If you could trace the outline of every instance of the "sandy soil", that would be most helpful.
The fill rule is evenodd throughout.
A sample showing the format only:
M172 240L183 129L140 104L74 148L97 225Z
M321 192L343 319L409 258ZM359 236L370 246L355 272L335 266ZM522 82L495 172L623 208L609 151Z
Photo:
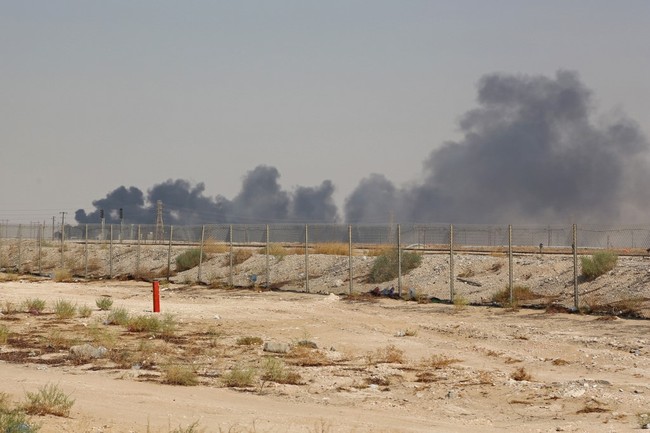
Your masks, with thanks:
M161 312L172 313L179 325L172 339L149 334L128 332L124 327L103 324L109 313L94 308L97 297L111 296L115 307L124 307L133 315L152 314L151 284L140 282L61 283L19 280L0 283L0 305L18 305L36 297L49 302L45 314L7 313L0 316L0 325L9 328L10 338L0 349L0 389L19 403L27 392L53 382L76 400L69 417L34 417L43 425L40 432L167 432L197 422L205 432L504 432L622 432L640 428L637 414L650 412L650 365L648 345L649 321L527 310L512 311L498 308L408 302L389 299L347 300L343 296L289 292L214 289L176 285L162 287ZM223 379L234 367L251 366L260 374L264 357L275 356L284 360L288 369L301 376L297 385L255 381L251 387L228 388ZM326 365L304 366L289 355L264 352L262 344L241 347L236 341L245 335L294 346L303 339L317 344L311 355ZM85 341L95 344L90 331L111 333L118 338L109 347L109 356L80 363L70 357L69 345ZM165 385L164 366L170 363L191 365L198 375L198 386ZM59 298L94 307L90 317L58 320L51 310ZM129 350L138 358L117 362L118 353Z

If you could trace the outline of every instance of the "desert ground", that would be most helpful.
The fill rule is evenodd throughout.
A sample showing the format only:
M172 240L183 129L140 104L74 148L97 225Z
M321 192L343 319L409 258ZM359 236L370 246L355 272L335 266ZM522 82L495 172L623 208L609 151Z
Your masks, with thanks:
M65 432L331 432L622 432L640 429L650 408L649 321L608 315L571 314L555 308L513 308L400 300L359 294L349 297L336 281L312 293L240 287L233 289L183 283L181 274L175 283L161 284L161 313L153 313L152 283L144 281L90 281L56 282L52 279L0 274L0 325L8 330L7 342L0 346L0 390L19 406L27 394L53 383L75 401L68 416L31 416L44 433ZM127 327L109 323L111 311L126 310L130 317L166 317L176 325L170 333L130 331ZM481 287L456 285L474 299L489 298L490 291L503 285L503 274L493 288L479 270L495 275L493 264L465 262L458 271L471 267L477 270L472 279L485 283ZM55 303L63 299L92 309L90 316L61 319L53 312ZM189 368L197 382L193 387L170 383L170 366ZM635 275L635 294L647 277L647 263L641 259L622 268ZM96 357L75 355L70 347L84 344L107 349ZM46 301L46 309L38 314L19 308L35 298ZM238 387L227 381L243 370L253 376L249 383ZM97 299L111 298L112 310L102 311L96 306ZM283 375L269 375L269 359L274 359ZM545 279L553 280L567 276L563 267ZM594 291L607 291L607 283L599 282ZM535 266L536 257L520 259ZM441 275L440 292L447 290Z

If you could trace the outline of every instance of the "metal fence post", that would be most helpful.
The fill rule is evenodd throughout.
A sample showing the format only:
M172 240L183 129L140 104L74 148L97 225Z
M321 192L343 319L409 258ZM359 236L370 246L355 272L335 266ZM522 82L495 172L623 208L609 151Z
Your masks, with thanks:
M509 295L510 305L513 306L514 297L513 294L513 262L512 239L512 225L508 225L508 261L509 281L508 285L509 289Z
M199 257L199 261L197 275L197 282L200 283L201 281L203 253L204 245L205 225L203 225L202 228L201 235L201 239Z
M353 262L352 233L352 225L348 225L348 237L349 261L348 266L349 264L349 295L351 295L353 291Z
M233 265L234 261L233 254L233 226L231 223L229 226L229 286L233 288Z
M578 246L577 243L577 225L573 224L572 230L572 234L573 260L573 269L574 273L573 277L574 293L574 307L577 312L579 309L579 304L578 281L577 251Z
M136 256L135 272L135 276L137 280L140 276L140 263L141 241L141 225L138 225L137 232Z
M42 272L42 243L44 231L44 229L43 225L39 225L38 240L38 274L40 275Z
M305 290L308 294L310 292L309 285L309 245L308 226L309 225L305 224Z
M109 229L109 237L110 235L109 244L109 279L112 279L113 275L113 224L110 224Z
M170 225L170 231L168 248L167 269L167 282L171 281L170 280L171 274L171 252L172 248L173 230L173 226ZM164 230L163 228L163 232L164 234Z
M269 240L270 238L269 233L269 226L267 223L266 228L266 289L269 289L270 285L270 271L269 252L270 247Z
M449 246L450 262L449 272L450 272L449 278L450 284L449 282L450 292L450 300L453 304L455 295L454 290L454 246L453 248L454 242L454 231L453 224L450 224Z
M401 237L401 225L397 223L397 245L398 267L398 295L401 299L402 293L402 260Z
M19 224L18 231L18 254L16 268L18 273L22 272L21 271L22 257L22 224Z
M84 253L84 278L88 279L88 224L86 224L85 227L85 234Z

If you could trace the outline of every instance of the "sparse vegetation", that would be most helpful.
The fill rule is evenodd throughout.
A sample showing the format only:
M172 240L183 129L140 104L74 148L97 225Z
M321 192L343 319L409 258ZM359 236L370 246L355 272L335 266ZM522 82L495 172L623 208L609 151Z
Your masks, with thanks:
M157 333L162 327L161 321L156 316L150 315L139 315L130 317L126 325L127 329L131 332L142 332Z
M372 283L379 283L389 281L398 277L398 253L397 249L390 249L377 256L370 271L368 281ZM402 251L401 268L403 275L416 268L422 263L422 255L412 252Z
M237 345L244 346L256 345L260 345L264 342L263 341L260 337L252 336L242 336L244 337L239 337L236 342Z
M345 256L349 255L349 244L343 243L327 242L329 243L323 243L317 244L313 247L312 254L319 254L334 255Z
M40 388L35 392L26 392L25 396L26 400L23 408L26 413L30 415L51 415L64 417L68 417L71 409L74 403L74 399L70 399L70 395L66 394L60 389L58 385L50 384L46 384Z
M293 346L287 355L287 361L294 365L305 366L322 366L331 364L331 361L319 350L304 346Z
M24 310L29 313L35 315L41 314L45 310L46 304L45 300L37 298L30 298L25 301L24 306Z
M107 318L105 323L108 325L116 325L125 326L129 321L129 312L125 308L121 307L116 308L112 309Z
M281 259L288 254L287 250L282 244L278 243L270 243L268 249L268 253L273 256L277 259ZM266 254L266 247L262 247L260 250L261 255L262 254Z
M530 381L532 377L529 372L526 371L524 367L518 367L510 376L511 378L516 381Z
M83 318L87 318L91 316L92 314L92 309L90 306L86 305L81 305L83 306L78 307L78 312L79 316Z
M404 351L400 349L393 345L389 345L378 349L374 352L369 353L367 358L368 364L387 363L396 363L401 364L405 362Z
M462 361L454 358L449 358L445 356L441 355L434 354L427 358L423 358L420 363L421 366L426 368L441 369L447 368L451 365Z
M503 306L509 306L513 307L518 304L519 301L538 299L540 296L532 291L531 289L525 286L517 285L513 285L513 301L515 305L511 305L510 300L510 290L508 286L496 293L492 297L492 302L496 303Z
M245 367L236 366L223 376L223 381L226 387L239 387L241 388L253 386L255 380L256 370L252 368L248 367L244 368Z
M173 364L164 367L163 370L164 377L163 382L171 385L192 386L199 385L198 377L196 371L192 367L184 365Z
M64 299L58 299L54 305L54 312L57 318L61 320L69 319L75 316L77 312L77 308L76 305L69 301Z
M212 238L208 238L204 243L203 248L204 253L217 254L224 253L228 251L228 245L224 243L219 242Z
M95 300L96 306L102 311L107 311L111 309L113 304L113 300L111 297L107 296L101 296Z
M268 357L263 360L261 369L260 380L262 380L262 386L263 388L263 383L267 381L284 384L297 384L300 382L301 378L299 374L288 369L283 360L273 357Z
M469 305L469 300L463 296L461 295L455 295L453 301L454 308L458 311L463 310Z
M57 282L66 282L71 280L72 278L72 274L70 270L65 268L59 268L54 271L54 280Z
M253 254L253 252L249 249L239 248L233 250L233 265L238 265L243 263L250 258ZM229 264L229 260L228 258L228 262Z
M0 344L6 344L8 340L9 333L9 329L5 326L4 325L0 325Z
M7 433L37 433L40 429L40 425L33 423L24 412L18 409L12 409L8 408L0 408L0 432Z
M614 269L617 263L618 257L614 252L605 250L597 252L590 257L581 257L581 263L582 275L588 282Z
M200 249L196 248L191 249L187 250L176 257L175 264L176 262L176 271L180 272L191 269L199 265L201 254Z
M12 302L7 300L5 300L2 306L2 310L0 312L5 315L7 315L16 314L19 310L17 306Z

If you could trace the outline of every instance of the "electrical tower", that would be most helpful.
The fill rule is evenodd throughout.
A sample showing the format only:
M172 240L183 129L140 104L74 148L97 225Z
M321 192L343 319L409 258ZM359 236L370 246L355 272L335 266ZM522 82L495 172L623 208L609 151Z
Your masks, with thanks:
M163 204L161 200L158 200L157 203L156 229L155 230L155 239L158 244L158 242L162 243L164 239L164 234L163 211Z

